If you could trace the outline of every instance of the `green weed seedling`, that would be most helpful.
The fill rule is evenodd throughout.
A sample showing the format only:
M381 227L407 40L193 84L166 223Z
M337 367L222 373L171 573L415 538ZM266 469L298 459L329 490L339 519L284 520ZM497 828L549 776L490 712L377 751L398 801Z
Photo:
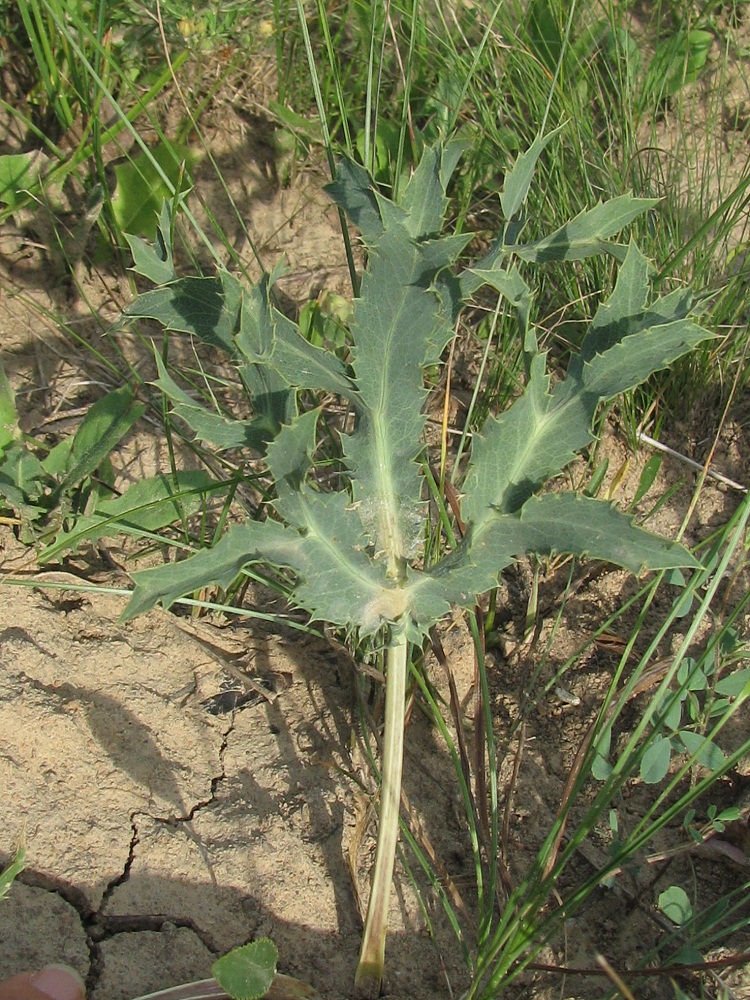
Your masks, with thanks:
M275 977L278 952L271 939L263 938L237 948L216 961L212 967L212 974L228 995L236 1000L258 1000L266 995Z
M68 518L74 518L83 511L97 492L111 497L113 474L107 457L146 409L137 402L128 386L111 392L93 404L76 432L53 447L24 434L19 428L14 396L4 372L0 366L0 496L19 519L22 539L29 543L51 534Z
M732 668L736 662L743 662L749 655L735 628L727 628L704 651L698 660L687 656L682 659L674 677L675 690L661 695L652 723L652 731L640 761L640 779L647 784L659 784L669 773L673 755L683 755L713 772L725 767L726 757L717 744L706 735L715 722L723 718L750 682L750 667ZM611 731L605 728L597 744L597 756L592 772L595 778L605 780L612 771L608 758L611 747Z
M271 997L277 1000L308 1000L316 995L312 987L303 981L275 972L279 953L269 938L261 938L234 949L214 962L211 970L213 978L185 984L142 996L136 1000L206 1000L217 995L217 983L223 994L235 1000L259 1000L264 997Z
M91 406L76 432L52 447L23 433L19 427L14 395L0 364L0 508L13 512L21 540L28 544L41 543L40 562L50 562L83 542L123 533L142 535L161 529L199 510L206 494L221 487L206 471L190 471L159 475L136 483L122 494L114 488L115 475L108 457L145 411L145 406L136 401L133 391L126 386L105 395Z
M312 616L362 639L370 637L385 649L386 685L379 837L357 981L379 980L383 973L388 907L398 830L409 643L421 644L431 627L457 608L468 608L497 583L499 571L527 553L565 552L606 560L631 570L698 565L683 547L642 530L612 504L559 489L540 492L593 438L592 425L600 402L631 388L710 336L690 319L691 294L681 289L649 302L649 264L637 248L609 241L655 202L624 195L591 208L550 234L522 242L523 210L537 162L554 133L537 139L508 172L500 199L505 225L487 254L473 268L457 269L471 235L442 235L449 181L463 149L454 139L427 149L395 203L384 196L362 168L344 159L328 192L359 230L368 256L350 328L349 363L309 343L273 303L274 273L248 288L224 269L212 277L177 277L172 261L170 212L164 208L155 247L131 238L136 271L158 284L128 307L126 319L151 318L225 351L235 365L253 407L253 418L236 422L202 408L176 384L161 361L158 385L200 438L221 448L252 448L262 453L276 492L264 518L233 525L213 548L198 552L186 560L137 573L127 619L212 584L228 589L251 563L287 568L294 574L293 602ZM495 289L515 311L525 360L525 386L511 407L474 435L470 462L461 481L461 523L438 561L426 559L427 509L420 464L425 452L425 372L439 365L463 305L485 283ZM619 275L610 298L599 306L565 377L553 385L530 318L533 293L520 274L519 262L575 261L604 252L620 261ZM316 446L324 417L321 406L303 407L313 392L346 399L353 415L353 426L340 432L343 473L332 488L330 475L316 477Z
M0 874L0 900L7 896L15 879L26 867L25 856L25 847L22 843L16 850L15 854L6 867Z

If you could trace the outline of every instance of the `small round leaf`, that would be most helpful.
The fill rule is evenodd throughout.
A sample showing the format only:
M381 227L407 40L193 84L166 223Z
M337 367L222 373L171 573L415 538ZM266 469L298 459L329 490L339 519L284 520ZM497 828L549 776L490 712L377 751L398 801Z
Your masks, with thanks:
M682 926L692 917L692 907L686 892L680 886L671 886L658 896L658 907L671 922L678 926Z
M258 1000L268 992L275 976L278 952L271 939L263 938L235 949L215 962L212 967L212 974L227 994L235 1000Z

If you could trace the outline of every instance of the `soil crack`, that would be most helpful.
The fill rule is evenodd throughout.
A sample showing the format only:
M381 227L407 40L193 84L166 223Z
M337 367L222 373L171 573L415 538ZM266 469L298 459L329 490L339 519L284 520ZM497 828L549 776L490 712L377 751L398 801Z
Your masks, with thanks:
M131 870L135 857L135 850L140 840L137 822L137 813L133 812L130 817L131 829L131 837L128 850L128 854L121 872L109 881L103 893L98 909L82 921L86 932L90 958L90 966L86 984L88 994L96 987L104 969L104 958L101 948L101 942L111 935L106 932L107 917L103 915L103 911L117 888L129 879Z

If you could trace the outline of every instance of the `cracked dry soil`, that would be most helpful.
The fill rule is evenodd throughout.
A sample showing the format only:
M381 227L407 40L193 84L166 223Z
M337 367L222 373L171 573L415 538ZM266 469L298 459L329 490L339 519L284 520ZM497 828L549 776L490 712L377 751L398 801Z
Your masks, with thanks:
M327 998L349 996L361 929L347 847L364 806L352 781L352 681L350 664L324 644L300 635L284 639L241 628L232 633L158 612L124 625L118 622L122 598L6 587L0 615L0 773L4 838L10 842L24 830L29 867L2 906L0 976L48 962L68 961L86 977L91 1000L120 1000L208 976L214 958L241 943L268 934L280 948L280 969L312 983ZM443 995L446 987L411 893L394 894L389 960L400 973L391 985L394 995L414 998ZM239 671L253 677L244 707L227 712L227 691ZM77 583L76 577L52 572L52 581ZM431 785L438 810L446 807Z

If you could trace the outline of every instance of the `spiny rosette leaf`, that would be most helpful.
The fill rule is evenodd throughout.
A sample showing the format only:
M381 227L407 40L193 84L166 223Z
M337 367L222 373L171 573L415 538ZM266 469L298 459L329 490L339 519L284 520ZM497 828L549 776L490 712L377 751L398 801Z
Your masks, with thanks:
M345 458L352 475L353 498L359 505L374 547L402 560L413 556L419 533L418 511L422 494L422 482L416 459L423 446L425 388L423 370L426 365L436 364L452 332L448 311L432 286L439 272L466 244L467 238L416 243L402 225L386 231L370 256L369 267L362 280L362 297L357 301L352 332L356 344L352 363L358 389L356 430L343 441Z
M548 480L563 470L579 451L593 440L593 421L599 403L637 385L712 335L687 317L689 300L683 291L672 293L646 306L649 288L647 260L631 243L610 298L598 308L579 354L572 359L567 376L552 389L542 353L532 359L524 393L500 417L490 419L473 441L472 460L463 485L462 515L467 522L479 524L495 510L506 514L517 510Z
M354 403L358 421L354 432L343 439L344 454L351 476L353 498L374 550L385 557L391 579L402 580L406 561L417 553L421 524L422 481L416 459L423 446L425 388L424 367L438 363L451 334L459 305L457 283L443 278L471 239L470 235L439 237L447 202L445 187L456 162L456 147L427 150L397 206L375 191L360 170L345 162L330 191L342 207L352 210L366 228L369 256L351 330L354 343L352 365L358 393Z
M311 466L319 411L309 411L284 427L268 450L267 461L278 490L274 505L286 524L269 519L234 525L212 549L203 550L183 562L134 573L136 587L125 617L130 618L160 601L167 607L184 595L213 583L226 590L249 564L256 563L289 568L297 575L293 603L309 612L313 618L348 628L357 627L363 636L376 632L383 624L401 618L407 610L408 594L386 578L384 563L370 558L366 551L368 542L360 519L345 491L321 493L304 481Z
M135 589L123 617L129 619L161 602L167 608L180 598L212 584L226 590L235 582L245 568L254 563L293 569L297 579L293 603L309 612L312 617L349 629L357 625L363 635L374 633L384 622L399 619L405 611L405 594L386 579L382 566L368 557L363 548L353 547L353 520L349 515L346 496L342 493L320 494L311 493L303 498L304 529L290 528L270 519L233 525L213 548L201 550L184 561L134 573Z
M619 272L614 291L607 301L599 307L590 325L580 351L571 361L567 381L570 391L582 391L593 395L598 399L606 400L639 384L655 372L665 368L703 341L713 336L690 319L691 295L681 288L647 305L649 288L649 263L632 242Z
M280 268L247 290L236 277L223 270L215 277L183 277L142 294L127 308L124 319L147 318L158 320L166 330L191 334L210 346L222 349L234 361L259 421L266 421L276 430L296 413L291 389L315 389L353 398L355 389L340 360L334 355L313 345L302 336L297 325L282 314L272 303L273 282L281 272Z
M626 194L603 203L584 211L553 233L527 244L507 246L506 250L515 254L522 260L539 263L555 261L574 261L608 252L620 260L624 258L625 248L608 241L637 217L658 204L658 199L642 199Z
M214 547L181 563L139 573L128 617L161 600L166 604L211 582L227 588L250 562L285 567L296 573L293 601L317 618L367 634L396 622L416 640L453 606L467 606L496 583L499 571L526 552L568 552L607 560L632 570L695 565L685 549L645 532L607 504L568 495L534 496L590 442L596 409L602 399L638 383L709 335L688 318L689 296L675 292L648 305L648 263L633 245L628 249L612 296L598 309L579 356L571 362L567 377L553 387L530 322L531 290L507 257L519 248L505 246L483 258L482 266L455 276L452 269L470 237L439 235L447 203L445 188L458 156L456 146L427 150L398 205L383 197L360 167L345 161L330 192L361 226L369 253L351 332L353 344L350 368L304 342L296 325L275 310L270 295L273 275L246 291L226 272L215 279L181 279L144 296L129 313L157 316L170 328L187 330L229 351L257 397L281 391L283 406L261 407L262 423L238 422L235 428L193 412L189 400L160 368L161 383L184 417L229 446L255 443L256 427L272 439L265 459L277 492L272 516L235 527ZM424 367L438 364L465 295L486 281L496 288L517 312L527 365L526 389L511 408L476 434L463 488L462 516L468 527L463 541L433 568L416 566L423 523L422 483L416 460L423 448ZM318 410L297 415L294 394L282 395L290 387L319 389L348 398L355 414L354 430L341 436L345 468L338 492L324 492L314 475ZM601 249L617 227L651 204L617 199L575 219L566 233ZM508 205L522 205L540 145L529 159L520 161L517 187L512 177ZM539 248L558 248L561 229Z

